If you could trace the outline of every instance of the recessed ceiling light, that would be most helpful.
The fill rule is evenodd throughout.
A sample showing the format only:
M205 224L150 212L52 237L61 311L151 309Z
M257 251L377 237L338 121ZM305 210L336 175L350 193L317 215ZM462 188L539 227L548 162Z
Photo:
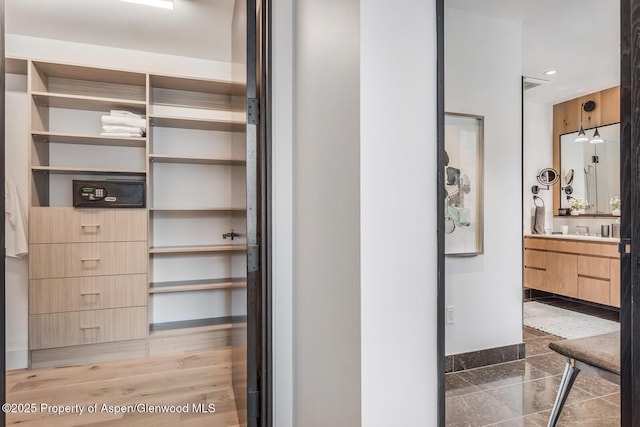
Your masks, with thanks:
M546 71L544 74L548 76L556 74L558 72L555 70L548 70L550 71Z
M121 0L121 1L138 4L162 8L172 10L174 9L174 4L173 0Z

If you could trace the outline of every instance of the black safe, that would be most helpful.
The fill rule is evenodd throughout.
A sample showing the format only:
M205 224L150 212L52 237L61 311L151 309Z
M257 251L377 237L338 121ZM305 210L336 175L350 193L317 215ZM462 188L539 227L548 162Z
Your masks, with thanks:
M102 208L106 207L119 208L145 208L146 202L146 193L145 182L141 181L87 181L73 180L73 207L98 207Z

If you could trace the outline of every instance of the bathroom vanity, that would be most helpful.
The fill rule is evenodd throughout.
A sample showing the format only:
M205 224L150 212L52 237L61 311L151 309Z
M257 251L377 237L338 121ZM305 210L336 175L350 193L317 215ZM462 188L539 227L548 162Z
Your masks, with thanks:
M566 235L529 235L524 237L524 287L620 308L620 260L617 245L619 239L590 236Z

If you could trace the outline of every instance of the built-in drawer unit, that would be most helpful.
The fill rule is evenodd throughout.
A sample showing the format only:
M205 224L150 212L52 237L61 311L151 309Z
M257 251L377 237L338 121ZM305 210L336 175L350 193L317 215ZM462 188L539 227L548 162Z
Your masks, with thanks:
M616 244L612 242L586 241L526 236L524 240L524 286L530 288L581 299L606 305L620 307L619 272L619 257Z
M126 307L147 306L148 291L147 274L141 274L131 275L103 276L31 280L29 291L29 313L35 314L104 309Z
M29 345L32 366L52 366L60 366L121 357L124 348L130 348L129 343L134 343L139 355L140 341L148 338L148 212L144 209L81 209L69 207L32 207L30 211L29 229Z
M127 308L96 310L34 315L30 316L29 329L29 338L31 350L100 343L147 338L147 307L132 307Z
M143 209L82 209L67 207L34 207L30 209L29 228L29 243L107 242L126 241L147 241L147 212Z
M146 273L148 264L147 257L148 246L146 242L104 242L96 243L32 244L30 248L29 279L54 278L129 274Z

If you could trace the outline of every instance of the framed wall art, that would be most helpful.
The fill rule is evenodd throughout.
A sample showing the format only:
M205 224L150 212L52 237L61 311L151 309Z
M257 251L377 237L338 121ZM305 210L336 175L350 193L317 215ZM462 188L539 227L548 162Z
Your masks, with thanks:
M454 113L445 113L445 207L445 255L470 256L483 254L483 147L484 117L474 115Z

